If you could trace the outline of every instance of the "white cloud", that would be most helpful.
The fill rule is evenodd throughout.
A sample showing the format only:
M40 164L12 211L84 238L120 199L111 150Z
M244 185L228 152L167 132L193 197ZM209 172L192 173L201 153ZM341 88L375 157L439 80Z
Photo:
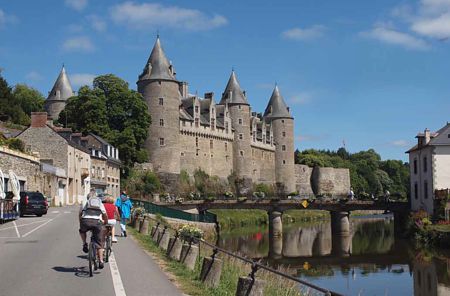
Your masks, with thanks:
M412 30L419 34L429 37L437 38L441 39L445 39L450 37L450 12L434 17L424 18L414 21L411 27Z
M83 25L77 24L71 24L67 26L66 27L68 31L68 32L73 33L79 33L83 31L84 29Z
M1 28L7 24L14 23L16 23L18 21L17 17L13 15L9 15L5 13L1 8L0 10L0 28Z
M316 134L312 135L298 135L294 138L298 142L318 142L323 140L329 138L329 135L325 134Z
M283 32L282 35L283 38L294 40L309 40L318 38L324 35L325 31L326 31L326 27L322 25L314 25L314 26L307 28L294 28Z
M381 26L379 25L374 27L371 31L363 32L362 35L363 36L378 40L382 42L403 47L408 49L417 50L428 50L430 47L428 43L424 40L416 37L407 33L401 32L394 29L386 26Z
M158 27L168 27L184 29L193 31L210 30L227 24L228 20L224 17L216 14L212 16L209 16L199 10L183 8L175 6L166 6L156 3L145 3L139 4L129 1L113 6L110 10L110 16L117 24L124 24L133 28L148 29L149 26Z
M85 36L77 36L79 37L75 37L67 39L63 44L63 49L67 51L89 52L95 51L95 47L89 37Z
M71 74L69 78L72 84L72 85L77 87L86 85L91 86L94 79L97 75L85 73L77 73L75 74Z
M88 4L88 0L65 0L65 4L69 7L78 11L82 11L87 5Z
M401 140L396 140L389 143L390 145L398 147L406 147L410 146L409 142L405 140L403 140L399 139Z
M43 78L43 77L39 72L35 71L30 71L30 72L26 74L25 78L28 80L35 82L41 81Z
M103 19L96 15L91 15L87 17L87 18L90 23L92 28L98 32L102 32L106 31L107 25L105 21Z
M312 98L313 97L311 93L307 92L302 92L289 97L288 101L292 104L305 104L310 102Z

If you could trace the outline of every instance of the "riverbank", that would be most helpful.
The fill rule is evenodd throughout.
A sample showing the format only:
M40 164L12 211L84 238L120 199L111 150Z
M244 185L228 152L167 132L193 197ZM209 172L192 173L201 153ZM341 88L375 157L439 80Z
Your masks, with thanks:
M450 225L427 225L420 227L414 227L414 238L417 244L422 247L427 248L439 248L446 249L450 248Z
M268 225L268 215L266 211L260 210L209 210L216 215L221 230L230 230L241 227ZM327 211L313 210L288 210L282 214L283 223L293 223L315 221L329 219L329 214Z
M223 261L223 267L219 285L215 288L210 288L203 284L200 280L201 263L203 262L203 258L211 255L213 251L203 246L200 249L200 254L193 271L189 270L185 265L166 256L165 252L160 249L152 240L149 235L140 234L137 230L130 228L130 233L139 243L143 248L153 256L162 268L184 293L194 296L210 296L235 295L239 277L248 275L251 270L251 266L240 261L222 254L218 255ZM290 296L301 296L296 283L264 271L258 271L257 277L265 281L266 283L264 291L264 295Z

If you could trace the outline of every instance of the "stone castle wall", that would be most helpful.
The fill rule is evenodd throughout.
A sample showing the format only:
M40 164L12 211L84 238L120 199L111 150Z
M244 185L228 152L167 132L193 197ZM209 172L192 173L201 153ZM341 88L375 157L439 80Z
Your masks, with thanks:
M323 168L315 167L313 171L311 179L312 189L316 195L320 195L329 194L346 196L348 194L350 187L350 174L348 169L328 168Z
M252 146L252 179L253 183L258 183L275 184L275 155L274 151L260 148L258 147Z
M313 168L309 167L306 165L295 164L295 170L296 190L298 191L300 195L312 195L313 193L311 185L311 179Z

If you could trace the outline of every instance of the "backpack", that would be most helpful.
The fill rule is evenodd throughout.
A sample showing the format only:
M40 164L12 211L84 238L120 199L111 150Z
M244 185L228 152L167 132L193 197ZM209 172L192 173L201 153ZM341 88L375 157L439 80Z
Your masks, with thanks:
M90 215L88 216L94 215L92 216L97 216L102 214L101 205L102 205L102 201L97 197L93 197L88 200L85 206L84 211L85 215Z

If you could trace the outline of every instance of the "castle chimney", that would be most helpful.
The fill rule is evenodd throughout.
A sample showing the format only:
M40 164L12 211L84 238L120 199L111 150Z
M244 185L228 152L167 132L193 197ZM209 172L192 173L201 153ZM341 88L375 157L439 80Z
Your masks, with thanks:
M424 142L425 145L429 143L431 137L430 135L430 131L427 127L424 131L424 140L425 144Z
M213 99L214 95L214 93L212 92L207 92L209 93L205 93L204 96L205 99Z
M45 112L32 112L31 115L31 127L36 128L38 128L45 127L47 123L47 113Z
M180 83L180 92L182 96L182 98L187 98L188 94L188 83L184 81Z

